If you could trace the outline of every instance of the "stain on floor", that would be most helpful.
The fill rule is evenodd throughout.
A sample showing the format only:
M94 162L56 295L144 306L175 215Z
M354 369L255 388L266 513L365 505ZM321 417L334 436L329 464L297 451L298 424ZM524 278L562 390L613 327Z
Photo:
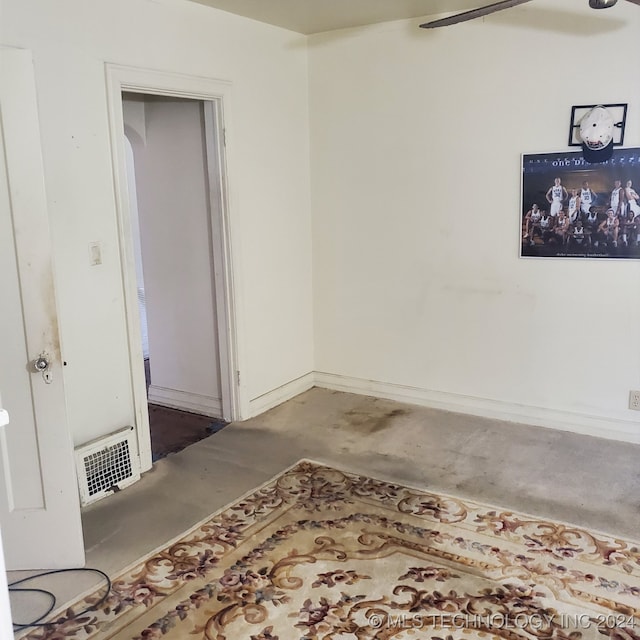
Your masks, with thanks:
M347 423L347 427L362 434L372 434L382 431L390 426L395 418L405 415L407 411L403 409L394 409L378 413L370 411L351 410L345 413L345 419Z

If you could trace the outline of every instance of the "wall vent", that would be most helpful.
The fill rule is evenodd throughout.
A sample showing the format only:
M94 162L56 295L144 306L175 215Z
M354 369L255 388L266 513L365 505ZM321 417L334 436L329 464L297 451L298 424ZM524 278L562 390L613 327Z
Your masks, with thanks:
M127 427L114 433L91 442L75 449L77 471L81 503L85 506L122 489L137 481L140 477L139 461L134 427Z

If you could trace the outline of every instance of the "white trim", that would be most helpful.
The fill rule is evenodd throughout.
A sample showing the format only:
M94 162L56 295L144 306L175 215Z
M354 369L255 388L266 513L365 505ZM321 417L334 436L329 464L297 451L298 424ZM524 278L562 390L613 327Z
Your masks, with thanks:
M315 372L314 377L316 386L328 389L382 398L454 412L513 422L528 424L568 432L637 444L640 443L640 429L637 421L590 415L505 402L440 391L435 391L407 386L321 372Z
M234 307L234 288L229 243L224 240L230 237L226 213L228 209L225 164L223 153L225 134L221 101L204 101L204 121L209 193L209 199L211 206L211 238L212 276L215 283L214 289L219 357L218 355L221 392L221 408L217 416L230 421L238 416L236 392L237 388L233 365L237 360L235 341L231 339L234 324L231 311Z
M242 390L236 383L235 373L238 369L238 321L235 302L238 297L238 253L237 240L233 244L234 261L232 257L232 239L228 199L227 152L224 139L228 139L231 86L229 82L200 77L127 67L106 63L107 105L109 118L116 204L130 364L132 375L132 389L141 468L143 472L151 468L152 462L146 391L138 309L135 263L126 179L122 91L173 96L208 101L211 106L206 109L208 125L207 130L216 140L207 138L207 156L213 160L209 175L220 181L220 188L210 191L213 229L220 231L221 237L213 238L214 246L223 249L213 268L217 299L220 349L223 418L230 421L242 418ZM225 123L223 129L223 108Z
M148 402L154 404L186 411L217 418L222 418L222 404L221 399L189 392L152 385L150 385L148 392Z
M256 416L310 389L314 386L315 376L313 372L310 372L283 385L252 399L249 404L249 417Z

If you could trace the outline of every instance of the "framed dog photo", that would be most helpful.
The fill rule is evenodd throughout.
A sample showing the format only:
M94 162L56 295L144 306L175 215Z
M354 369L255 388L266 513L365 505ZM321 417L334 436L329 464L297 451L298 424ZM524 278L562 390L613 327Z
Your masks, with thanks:
M522 159L521 218L521 257L558 258L605 258L640 259L640 148L621 148L615 147L611 159L598 164L589 164L583 158L581 152L563 152L540 154L523 154Z

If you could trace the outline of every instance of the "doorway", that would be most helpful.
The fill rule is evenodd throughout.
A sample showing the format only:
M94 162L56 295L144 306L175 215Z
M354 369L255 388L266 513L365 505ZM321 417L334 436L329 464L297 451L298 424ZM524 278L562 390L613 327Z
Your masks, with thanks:
M216 317L216 304L204 110L204 101L168 96L123 92L122 97L126 152L127 178L142 346L148 402L152 457L155 461L211 434L223 427L219 353Z
M152 460L149 413L159 414L160 422L174 424L180 440L185 434L185 419L205 436L239 416L235 338L235 322L227 209L222 106L225 88L215 82L108 66L118 216L131 367L141 471L151 468ZM181 89L186 84L191 90Z

